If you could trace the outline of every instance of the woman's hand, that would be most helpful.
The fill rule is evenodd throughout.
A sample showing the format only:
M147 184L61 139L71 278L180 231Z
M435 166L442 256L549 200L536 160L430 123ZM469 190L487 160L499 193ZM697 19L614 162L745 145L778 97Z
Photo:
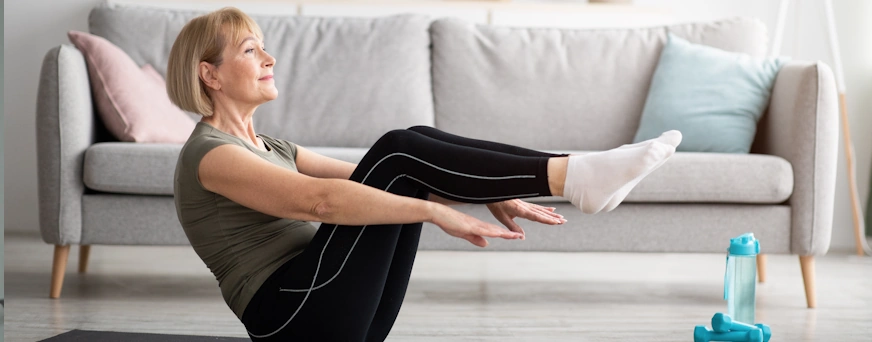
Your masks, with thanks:
M524 237L522 233L509 231L499 226L484 222L475 218L444 205L434 203L437 209L432 222L438 226L449 235L456 237L465 239L474 244L480 247L486 247L488 243L485 237L497 237L507 239L520 239Z
M487 204L488 208L496 219L503 224L511 231L520 233L523 239L525 233L523 229L512 220L518 217L532 221L552 225L558 225L567 222L561 215L554 212L555 208L551 207L545 207L516 199L511 200Z

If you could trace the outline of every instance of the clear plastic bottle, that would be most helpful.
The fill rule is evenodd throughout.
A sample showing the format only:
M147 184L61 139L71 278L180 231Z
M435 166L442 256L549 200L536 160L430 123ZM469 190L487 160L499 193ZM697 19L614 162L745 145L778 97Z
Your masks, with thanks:
M736 321L753 325L755 320L756 290L756 278L757 274L756 263L756 257L760 250L759 242L755 238L752 233L747 233L730 240L730 246L728 250L725 278L724 298L727 302L727 312Z

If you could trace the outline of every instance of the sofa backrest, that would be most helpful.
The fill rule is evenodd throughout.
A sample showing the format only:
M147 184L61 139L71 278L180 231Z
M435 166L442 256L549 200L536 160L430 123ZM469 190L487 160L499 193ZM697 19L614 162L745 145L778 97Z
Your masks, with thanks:
M277 16L252 15L264 32L266 49L278 60L274 69L279 98L261 106L255 115L255 130L307 146L340 147L368 147L387 130L427 124L457 134L540 149L563 150L603 150L631 142L638 125L651 79L668 31L693 42L763 57L767 49L767 32L760 20L745 18L647 28L619 29L575 29L516 28L479 25L456 19L433 19L415 14L372 18ZM139 65L151 64L164 76L170 48L185 22L206 12L170 9L106 2L95 7L88 18L91 33L102 36L126 51Z
M669 31L692 42L760 57L765 55L767 48L767 35L765 27L758 19L735 18L708 23L695 23L647 28L583 30L499 27L475 24L455 19L439 19L431 25L434 103L436 116L435 126L446 131L470 137L504 142L532 148L562 150L603 150L631 142L638 126L652 77Z
M346 147L370 147L385 131L417 125L434 125L430 71L430 40L428 30L431 19L418 15L402 15L378 18L320 18L293 16L251 16L263 30L266 50L275 57L274 78L280 97L259 107L254 117L255 129L259 132L307 146ZM125 4L103 3L92 9L89 18L89 32L107 39L129 54L140 65L149 63L165 77L169 53L177 35L189 20L206 12L146 7Z

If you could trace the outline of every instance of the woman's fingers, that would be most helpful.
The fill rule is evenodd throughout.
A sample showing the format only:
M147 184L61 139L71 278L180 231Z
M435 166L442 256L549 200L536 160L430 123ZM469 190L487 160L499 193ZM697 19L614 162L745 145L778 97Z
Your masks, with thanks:
M462 237L467 240L473 244L480 247L485 247L489 244L485 237L497 237L507 239L520 239L524 237L520 234L515 232L511 232L500 229L505 233L503 233L487 231L481 232L480 235L474 234L467 234Z
M520 239L523 235L518 232L509 231L495 225L484 223L480 226L474 232L474 234L485 237L497 237L507 239Z
M439 222L434 222L448 234L457 237L462 238L479 247L485 247L489 244L485 238L521 239L524 237L523 230L512 221L513 215L497 210L495 217L501 222L505 224L511 230L507 230L502 227L479 220L471 216L454 211L447 211L448 215L440 216Z
M464 236L464 238L473 244L480 247L486 247L488 244L487 240L481 236L476 235L472 234L469 234Z
M536 210L544 215L551 217L559 218L563 218L563 216L562 215L555 212L554 213L554 208L548 208L536 205L535 208Z
M526 213L527 215L523 217L529 220L552 225L562 224L566 222L562 215L549 211L542 207L531 207Z
M499 214L494 217L507 228L511 231L519 233L523 235L525 234L524 230L513 221L513 217L504 213Z
M511 217L501 217L497 219L511 231L514 232L521 234L521 239L524 239L525 232L524 232L523 228L518 225L513 220Z

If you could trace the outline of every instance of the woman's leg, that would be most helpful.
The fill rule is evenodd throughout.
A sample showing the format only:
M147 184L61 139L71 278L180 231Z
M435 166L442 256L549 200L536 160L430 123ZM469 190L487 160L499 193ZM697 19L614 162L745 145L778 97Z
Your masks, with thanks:
M403 302L417 252L422 228L421 224L405 225L400 232L380 301L367 335L367 341L384 341L388 335L397 317ZM415 197L422 199L429 197L429 193L425 191L420 191Z
M421 229L421 223L401 225L345 226L323 223L304 252L292 259L275 272L261 287L246 309L242 319L253 341L369 341L370 327L378 322L378 332L389 331L399 309L399 305L405 292ZM388 191L399 195L416 196L420 191L408 180L393 182Z
M525 148L496 142L474 139L451 134L429 126L413 126L408 129L441 141L451 143L456 145L465 146L522 156L539 157L564 157L569 155L563 154L554 154Z
M277 340L316 337L323 339L361 340L368 336L377 341L389 332L399 310L408 282L420 232L420 225L384 225L368 227L338 226L324 223L303 254L293 259L263 286L247 309L243 320L254 340ZM496 200L540 195L548 192L546 172L547 157L522 157L445 143L411 131L399 130L388 133L373 146L352 174L352 180L400 195L424 198L431 189L438 189L455 200L485 203Z
M491 203L509 199L551 195L548 185L548 162L551 157L542 155L536 156L527 156L511 154L446 142L411 130L395 130L384 135L375 146L384 141L394 149L377 160L363 161L358 165L358 169L392 170L388 173L412 180L428 191L457 202L472 203Z
M323 224L307 249L277 272L275 278L263 286L247 309L243 319L253 339L259 340L319 337L323 339L360 340L367 336L377 339L390 330L401 300L396 300L394 305L384 304L382 296L405 292L408 279L408 271L391 271L394 259L403 259L407 263L401 268L411 270L412 258L395 258L402 231L415 231L411 240L417 241L421 226L386 225L354 227ZM448 143L408 130L396 130L384 135L370 150L352 174L352 180L403 196L419 196L424 192L436 192L441 196L458 202L488 203L515 198L550 195L548 180L548 157L515 155ZM388 281L389 274L403 275L401 281ZM398 285L387 291L387 283ZM376 322L376 312L383 313ZM414 249L410 249L408 255L414 256ZM390 322L384 326L377 322Z

